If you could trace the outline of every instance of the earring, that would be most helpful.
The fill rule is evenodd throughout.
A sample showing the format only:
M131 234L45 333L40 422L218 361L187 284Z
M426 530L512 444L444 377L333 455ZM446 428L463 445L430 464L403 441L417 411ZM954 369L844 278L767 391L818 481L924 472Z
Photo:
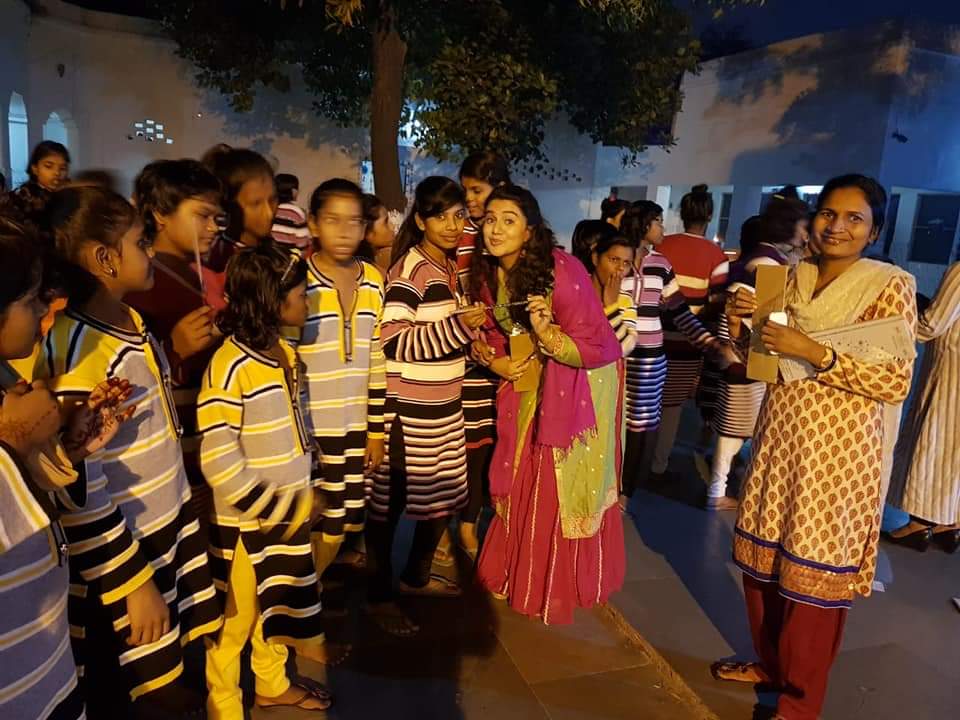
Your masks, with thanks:
M113 267L109 267L107 270L107 274L112 278L116 279L117 275L117 270Z

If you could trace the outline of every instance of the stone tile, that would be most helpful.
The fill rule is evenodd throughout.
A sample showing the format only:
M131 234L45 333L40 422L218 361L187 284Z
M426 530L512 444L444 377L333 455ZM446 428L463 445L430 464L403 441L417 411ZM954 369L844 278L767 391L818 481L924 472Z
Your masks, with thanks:
M561 626L546 626L542 622L522 617L500 604L498 637L526 682L531 684L595 673L599 673L643 665L651 662L644 654L611 632L593 611L577 611L574 624Z
M531 688L524 680L502 645L498 644L494 653L484 658L468 657L463 659L461 674L461 694L460 705L465 717L469 719L495 718L499 720L549 720L549 716Z
M552 720L642 720L674 720L685 717L692 717L691 710L663 688L658 676L651 666L612 671L534 684L533 689Z
M919 645L909 650L899 645L888 644L840 653L831 673L827 702L823 714L823 720L901 720L905 718L927 719L956 717L960 711L960 688L955 677L956 667L950 668L953 678L941 672L935 656L927 654Z

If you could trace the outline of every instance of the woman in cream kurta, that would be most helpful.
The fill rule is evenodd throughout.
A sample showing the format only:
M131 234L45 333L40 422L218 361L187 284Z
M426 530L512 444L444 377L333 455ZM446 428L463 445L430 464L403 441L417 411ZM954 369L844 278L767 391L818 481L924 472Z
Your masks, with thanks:
M920 317L918 328L918 339L927 344L919 382L920 388L904 427L897 449L891 497L894 502L901 497L900 507L915 517L937 525L932 529L937 537L942 533L959 534L957 528L960 523L960 453L956 447L960 431L960 297L960 261L949 268L933 301Z

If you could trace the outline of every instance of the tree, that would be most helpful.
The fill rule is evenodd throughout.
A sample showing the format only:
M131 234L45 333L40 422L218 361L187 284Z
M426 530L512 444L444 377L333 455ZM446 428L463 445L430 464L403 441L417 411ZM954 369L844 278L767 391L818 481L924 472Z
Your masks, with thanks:
M195 65L198 84L226 94L235 110L251 110L260 87L288 90L292 69L299 67L318 114L343 127L368 126L376 192L390 208L404 208L396 138L402 121L417 113L412 138L416 146L443 161L477 149L491 148L537 172L549 162L542 148L546 121L563 111L577 130L597 142L622 147L627 163L650 144L671 145L670 125L681 104L679 77L696 69L699 44L691 35L689 16L665 0L274 0L157 0L156 8L164 28L178 44L180 54ZM700 0L717 6L764 0Z

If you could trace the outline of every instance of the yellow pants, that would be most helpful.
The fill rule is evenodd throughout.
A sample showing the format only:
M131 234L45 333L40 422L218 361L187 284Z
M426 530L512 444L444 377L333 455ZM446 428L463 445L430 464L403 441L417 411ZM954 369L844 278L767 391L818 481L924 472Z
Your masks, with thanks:
M241 654L248 641L252 644L251 666L256 679L255 692L259 697L272 698L282 695L289 689L291 683L286 674L288 651L285 645L268 643L264 640L256 590L257 584L253 566L241 540L236 545L230 572L224 625L216 643L208 642L206 657L206 676L209 692L207 707L209 720L243 720L244 714L241 689L239 685L241 674Z
M318 580L322 580L322 576L335 559L343 542L343 535L335 539L326 538L320 533L311 533L311 540L312 551Z

